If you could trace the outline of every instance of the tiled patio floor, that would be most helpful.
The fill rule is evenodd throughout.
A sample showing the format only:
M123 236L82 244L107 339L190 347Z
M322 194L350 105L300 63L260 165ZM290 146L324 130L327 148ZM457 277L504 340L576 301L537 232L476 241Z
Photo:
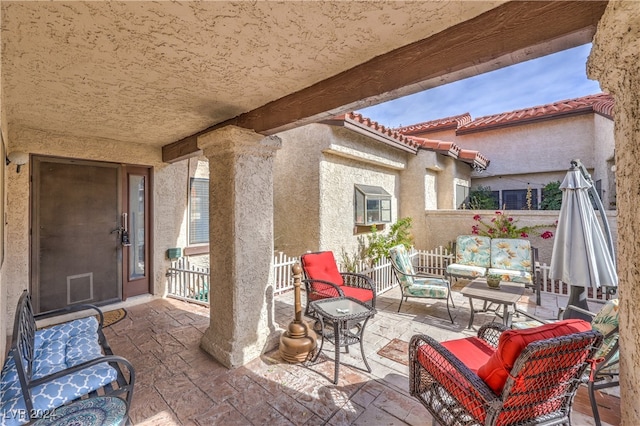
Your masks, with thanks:
M137 425L351 425L431 425L431 418L425 408L408 394L408 366L381 356L377 352L394 338L409 341L413 334L424 333L440 340L472 335L475 331L465 329L469 318L469 307L465 298L455 291L454 325L448 321L445 303L440 301L410 299L398 314L399 291L393 290L380 296L377 303L378 314L367 325L365 332L365 351L373 373L365 372L358 345L351 347L350 354L341 353L339 384L333 385L333 345L326 344L321 357L313 365L289 364L282 360L276 349L240 368L228 370L199 348L200 337L209 325L209 308L170 299L155 299L139 305L127 306L128 317L105 330L114 352L129 359L136 368L137 379L131 413L131 421ZM293 318L293 292L276 297L276 321L284 328ZM564 302L553 297L545 297L538 313L551 318ZM594 425L587 406L580 409L588 414L578 412L580 403L575 405L572 424L581 426ZM493 315L477 314L474 325L497 319ZM528 291L521 300L521 308L533 309L527 300Z

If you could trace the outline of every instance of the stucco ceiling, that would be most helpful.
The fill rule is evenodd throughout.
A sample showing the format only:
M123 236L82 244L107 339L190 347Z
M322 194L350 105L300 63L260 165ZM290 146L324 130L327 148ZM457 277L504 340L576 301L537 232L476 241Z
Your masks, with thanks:
M312 85L382 54L427 37L493 8L503 2L422 1L418 2L155 2L2 2L2 69L2 106L5 125L30 128L79 137L95 137L162 146Z

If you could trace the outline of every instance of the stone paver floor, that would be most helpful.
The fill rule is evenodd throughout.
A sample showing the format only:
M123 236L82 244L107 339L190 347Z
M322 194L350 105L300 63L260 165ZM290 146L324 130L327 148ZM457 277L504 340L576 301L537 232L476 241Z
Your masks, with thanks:
M373 372L365 372L358 345L352 346L349 354L342 352L338 385L333 384L333 346L327 342L319 359L311 365L289 364L283 361L276 349L239 368L228 370L199 348L200 337L209 325L209 308L172 299L152 299L140 304L127 304L127 317L104 330L114 352L129 359L135 365L137 378L131 413L132 424L141 425L424 425L431 424L431 417L423 406L408 394L408 366L381 356L377 352L394 338L409 341L412 335L422 333L430 335L440 341L474 334L476 330L467 330L469 308L467 299L455 291L454 325L448 320L445 301L410 299L398 314L399 291L395 289L379 296L377 303L378 314L368 323L365 332L365 352ZM531 292L526 291L518 306L545 317L552 317L566 301L546 294L541 309L528 301ZM277 296L275 303L275 320L284 329L293 318L293 292ZM587 409L584 414L574 409L573 425L584 426L595 424ZM491 314L477 314L473 325L500 319Z

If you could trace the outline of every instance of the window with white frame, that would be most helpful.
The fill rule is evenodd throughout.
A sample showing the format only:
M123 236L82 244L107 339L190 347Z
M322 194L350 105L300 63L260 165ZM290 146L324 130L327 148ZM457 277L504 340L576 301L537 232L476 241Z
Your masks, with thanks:
M190 182L189 203L189 244L201 244L209 242L209 183L208 179L196 178L191 178Z
M368 185L355 185L354 197L355 211L355 224L367 226L376 224L391 223L391 195L381 187Z

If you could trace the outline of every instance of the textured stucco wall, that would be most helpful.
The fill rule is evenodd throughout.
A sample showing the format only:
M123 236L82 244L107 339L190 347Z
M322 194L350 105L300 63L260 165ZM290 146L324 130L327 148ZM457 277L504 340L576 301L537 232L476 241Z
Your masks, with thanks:
M319 206L320 200L319 163L322 149L329 145L330 131L329 126L318 124L311 124L290 131L279 133L278 137L282 140L282 148L276 152L274 163L274 247L276 251L281 251L291 256L302 254L306 251L319 251Z
M359 237L364 236L354 231L354 184L379 185L392 195L392 222L398 219L397 201L400 189L398 178L400 169L405 167L407 157L412 155L390 147L347 129L323 124L313 124L278 134L282 141L282 149L276 153L274 173L275 237L275 248L292 256L301 254L306 251L333 250L338 257L343 247L349 254L356 250Z
M163 294L166 282L165 272L168 264L164 254L167 248L176 246L181 227L185 218L186 199L187 161L168 165L161 162L161 150L144 145L124 144L109 140L95 138L77 139L40 131L25 129L9 131L9 148L19 146L21 150L31 154L55 156L121 163L129 162L134 157L138 165L152 166L154 223L153 234L153 270L150 277L154 294ZM6 255L4 275L7 283L7 304L8 318L12 319L16 303L22 289L29 288L29 184L30 166L25 164L19 174L13 173L7 175L7 213L8 231L6 243L8 249ZM176 194L183 194L177 198Z
M596 114L594 117L594 131L596 143L594 143L594 167L593 176L594 182L601 178L602 182L602 201L605 209L615 208L615 183L614 172L610 169L614 164L615 145L614 122L607 118Z
M482 174L486 176L499 175L521 174L567 170L571 159L578 158L589 168L593 168L594 154L594 128L593 113L577 116L551 120L547 120L523 125L471 133L457 136L455 142L465 149L477 149L491 160L490 167Z
M604 184L609 177L604 171L606 164L605 160L600 160L597 156L597 149L608 150L613 148L612 135L606 135L606 122L597 132L596 117L611 121L596 114L585 114L577 116L538 122L530 124L461 135L457 137L456 142L465 148L478 149L491 160L490 166L484 173L472 173L473 187L490 186L492 190L525 189L529 187L538 191L538 204L541 200L541 191L548 183L563 180L572 159L579 159L590 171L594 180L602 179ZM597 157L600 162L600 167L594 170Z
M369 234L368 230L360 234L354 232L354 185L359 184L379 186L385 189L392 197L392 223L397 221L398 215L399 175L398 171L358 163L341 157L327 155L320 165L321 187L322 200L320 206L320 235L319 246L320 250L333 250L337 257L343 248L348 253L354 253L358 246L358 238L365 238Z
M609 92L615 97L615 135L618 221L620 235L618 257L620 312L620 371L621 425L628 426L640 424L640 302L640 272L638 266L640 247L637 240L640 233L640 210L638 206L640 179L640 96L640 2L622 1L611 1L599 23L587 67L588 76L599 81L602 89Z
M425 209L438 209L440 198L444 198L443 190L438 187L438 183L444 179L442 171L449 165L453 167L453 163L444 161L446 157L431 151L419 150L416 156L410 156L406 169L400 173L400 182L399 213L401 217L412 217L412 234L414 238L414 243L418 248L422 248L428 226L424 213Z

